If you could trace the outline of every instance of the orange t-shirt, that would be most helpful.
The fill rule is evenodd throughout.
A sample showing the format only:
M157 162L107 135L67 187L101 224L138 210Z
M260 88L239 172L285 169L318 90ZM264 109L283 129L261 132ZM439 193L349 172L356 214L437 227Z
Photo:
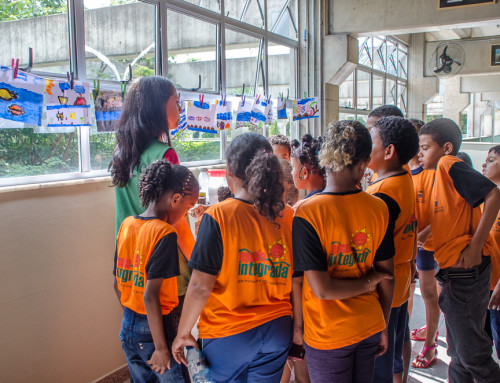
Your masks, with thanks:
M415 215L415 206L416 202L414 186L410 175L406 172L378 180L376 180L368 186L367 192L384 200L394 221L394 240L396 252L394 258L394 275L395 287L392 307L398 307L405 303L409 298L411 279L411 262L414 257L416 248L417 221Z
M154 217L131 216L124 220L118 232L114 272L121 295L121 304L137 313L146 315L146 310L144 304L144 292L148 280L160 278L164 279L161 286L159 298L162 310L162 315L167 315L178 303L177 281L175 277L179 275L179 262L177 246L177 235L174 228L166 222Z
M495 246L495 250L491 257L492 263L492 268L491 285L490 287L493 291L500 278L500 211L494 224L491 229L490 234L493 240Z
M453 266L457 261L462 251L469 244L481 218L481 211L479 206L483 201L484 197L496 186L495 184L455 156L446 155L439 160L436 171L434 186L432 190L433 212L431 216L431 228L433 235L433 242L435 251L434 256L441 269ZM488 256L494 254L494 245L492 239L489 235L483 248L483 255Z
M416 195L416 209L417 227L419 232L426 228L430 224L431 202L432 187L433 185L435 174L435 170L425 170L421 167L419 167L411 171L412 178ZM423 247L426 250L433 251L432 242L432 233L428 238Z
M213 290L201 314L198 326L200 338L218 338L241 333L283 316L292 315L290 297L292 281L292 250L291 229L294 210L287 206L280 217L273 221L261 216L252 203L234 198L229 199L209 207L203 215L193 253L188 265L192 268L217 277Z
M358 279L368 274L374 262L390 259L394 256L393 224L390 219L388 210L383 201L359 190L351 193L321 193L303 202L297 209L293 223L294 271L301 272L312 270L325 271L333 278ZM304 341L313 348L325 350L340 348L354 344L384 329L385 325L383 312L376 292L339 300L322 300L316 297L306 278L304 278L302 299L304 320Z

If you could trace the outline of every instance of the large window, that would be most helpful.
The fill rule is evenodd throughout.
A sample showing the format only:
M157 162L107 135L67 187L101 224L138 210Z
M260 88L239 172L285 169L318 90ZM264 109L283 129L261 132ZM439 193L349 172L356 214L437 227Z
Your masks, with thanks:
M357 68L341 85L339 91L340 118L361 121L365 121L370 111L385 104L397 105L407 115L407 46L402 42L391 37L378 36L376 37L364 37L359 39L359 64Z
M101 92L113 92L117 95L113 101L119 103L127 85L127 80L150 75L165 75L175 83L182 98L187 101L197 100L199 92L205 94L205 101L213 102L227 94L235 113L245 85L245 94L252 103L254 96L272 97L275 105L278 97L296 97L298 36L297 0L184 0L77 0L68 11L67 0L31 3L29 8L23 0L9 3L7 11L0 13L0 28L3 36L11 36L1 53L3 66L14 57L20 57L20 68L28 64L28 48L33 47L33 73L51 79L66 78L66 72L74 72L76 80L89 82L91 87L98 86ZM113 131L104 129L92 118L92 125L57 131L0 119L0 185L46 181L65 178L64 174L55 178L49 175L74 172L78 176L105 175L114 149L115 135ZM222 161L228 141L241 131L231 130L214 134L190 131L184 131L172 142L182 162ZM250 127L244 127L267 135L279 132L289 135L292 122L291 118L274 121L258 129ZM15 179L32 175L46 177Z

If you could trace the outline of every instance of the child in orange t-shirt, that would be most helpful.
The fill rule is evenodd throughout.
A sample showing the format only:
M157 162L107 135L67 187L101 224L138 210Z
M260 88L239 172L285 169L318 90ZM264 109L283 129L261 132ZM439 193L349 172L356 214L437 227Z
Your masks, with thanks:
M283 200L284 190L282 172L278 157L273 154L271 146L264 136L254 133L245 133L232 140L227 152L227 180L234 197L209 207L205 212L201 222L195 247L188 265L194 269L187 291L177 336L173 345L173 354L176 360L185 364L184 346L200 347L207 359L214 380L218 382L245 381L279 382L292 340L292 308L290 297L292 286L292 249L291 230L293 211ZM199 339L198 344L190 333L198 318Z
M394 280L395 286L391 312L388 328L389 341L387 353L377 358L375 366L374 381L382 383L402 381L404 372L408 367L403 364L403 346L409 339L408 314L408 301L413 270L413 264L416 248L417 221L415 215L415 193L411 175L403 168L418 151L418 135L414 127L409 121L399 117L385 117L377 120L370 131L373 143L373 147L369 167L377 173L377 178L367 187L367 192L380 198L384 201L395 224L394 229L395 254L394 259Z
M491 293L491 297L489 305L491 331L498 358L500 355L500 275L500 212L491 229L490 234L493 238L495 247L495 251L491 258L492 264L492 273L490 287ZM496 145L489 150L486 160L482 167L483 175L487 177L499 187L500 185L500 145Z
M436 276L442 287L439 299L439 305L446 319L448 351L451 360L448 371L449 382L500 382L500 369L492 357L492 341L484 329L489 299L491 268L491 258L495 252L495 247L489 234L500 208L500 192L495 184L456 157L462 141L462 134L457 124L450 119L440 118L425 124L419 132L420 144L419 157L424 169L437 169L432 192L433 209L430 221L436 260L440 268ZM484 202L484 213L480 212L480 205Z
M394 247L392 222L386 204L357 187L364 174L371 153L371 140L368 130L358 121L340 121L330 127L320 153L321 166L326 169L327 184L324 190L300 204L294 216L293 227L294 271L304 274L302 301L304 326L304 339L309 376L313 383L334 382L371 382L376 354L384 353L387 346L387 336L386 327L392 302L393 286L392 278Z
M177 250L177 235L173 225L185 216L187 212L197 202L199 187L196 178L185 166L171 165L167 160L157 160L147 167L139 180L139 190L141 201L147 208L144 213L126 218L121 225L117 238L114 273L114 288L120 302L124 308L124 313L120 335L122 345L133 381L140 382L152 381L167 382L190 382L186 367L173 363L169 349L176 334L176 321L171 312L178 305L178 295L176 278L179 274L179 260Z

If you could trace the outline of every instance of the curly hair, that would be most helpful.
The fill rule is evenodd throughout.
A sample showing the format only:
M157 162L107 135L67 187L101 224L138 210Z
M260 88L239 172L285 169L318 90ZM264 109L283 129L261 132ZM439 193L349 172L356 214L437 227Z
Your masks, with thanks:
M260 214L266 217L270 220L275 220L280 214L285 207L283 199L284 188L281 181L283 177L282 171L277 157L273 154L271 145L265 137L256 133L245 133L232 140L227 152L227 162L232 174L243 181L243 187L247 190L251 197L251 201Z
M218 202L221 202L231 197L233 197L233 195L229 187L225 186L220 186L217 190Z
M168 132L168 122L165 105L169 99L176 91L174 84L166 78L158 76L141 77L129 87L120 118L117 123L116 136L116 144L113 156L109 166L114 186L124 187L139 164L141 155L152 141L159 138L163 133ZM169 147L171 145L170 138L167 133Z
M461 131L459 127L453 120L445 118L437 118L425 124L419 131L419 135L430 135L435 142L441 147L445 145L449 141L453 146L453 150L452 155L456 155L460 148L462 140L462 135Z
M288 184L289 189L285 197L285 202L291 206L293 206L297 201L299 197L298 189L295 186L292 173L292 167L290 163L281 157L279 160L282 169L283 175L283 179L284 183Z
M404 118L404 114L403 113L397 106L393 105L383 105L373 110L368 116L368 118L373 117L383 118L384 117L389 117L391 116Z
M372 147L372 142L370 134L368 130L361 122L346 120L342 120L335 123L330 124L319 156L320 160L320 164L334 173L339 172L347 168L351 168L360 162L369 158Z
M169 161L161 159L151 163L140 176L139 185L139 194L142 205L146 207L152 203L158 203L165 194L169 192L182 194L182 196L189 195L198 194L199 190L199 184L192 172L187 167L179 165L172 165Z
M318 172L323 175L324 173L324 168L320 165L319 154L321 147L323 143L323 137L314 138L309 134L305 134L302 138L300 143L296 140L295 140L293 149L291 155L292 157L296 157L302 165L306 165L310 167L312 173Z
M277 135L270 136L268 139L271 145L280 145L285 146L288 150L289 156L291 153L291 147L290 140L286 136L279 134L275 134Z
M422 121L417 119L408 119L408 121L412 123L415 128L417 132L418 133L422 127L422 126L426 124Z
M385 148L391 144L394 145L395 150L401 165L407 164L418 152L419 148L419 138L414 126L410 121L400 117L383 117L374 123L374 128L378 128L378 133L384 148Z

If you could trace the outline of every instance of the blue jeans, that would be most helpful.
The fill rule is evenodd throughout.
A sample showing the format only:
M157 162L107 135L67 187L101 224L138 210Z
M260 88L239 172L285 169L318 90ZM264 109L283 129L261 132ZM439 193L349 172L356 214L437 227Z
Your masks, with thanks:
M253 383L280 383L285 362L292 343L293 327L291 316L285 316L273 320L239 334L219 338L201 339L198 342L208 362L213 379L217 382L224 383L232 382Z
M405 340L409 340L408 317L408 302L405 302L404 304L398 307L392 307L388 327L388 349L384 355L377 357L375 364L374 379L373 381L379 383L393 383L393 374L404 372L403 360L402 359L403 347Z
M489 310L490 314L490 319L491 331L493 340L497 355L500 359L500 312L497 310L490 309L492 310Z
M125 307L120 334L121 343L125 354L131 376L132 382L141 383L158 382L165 383L190 382L189 375L187 369L184 365L177 364L173 358L171 360L171 368L162 375L152 370L147 363L155 350L155 348L146 315L138 314ZM174 324L175 318L171 314L163 316L163 321L167 343L169 350L176 335L177 329Z
M379 332L355 344L337 349L325 350L321 350L313 348L305 344L307 365L310 379L312 383L337 382L368 383L372 383L376 351L377 353L381 335Z

